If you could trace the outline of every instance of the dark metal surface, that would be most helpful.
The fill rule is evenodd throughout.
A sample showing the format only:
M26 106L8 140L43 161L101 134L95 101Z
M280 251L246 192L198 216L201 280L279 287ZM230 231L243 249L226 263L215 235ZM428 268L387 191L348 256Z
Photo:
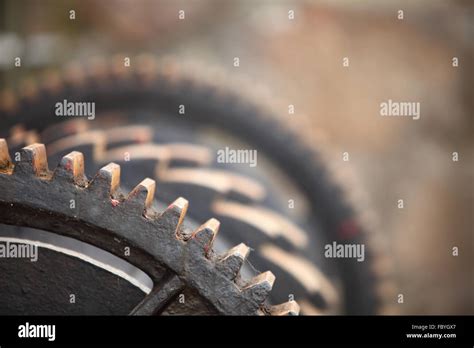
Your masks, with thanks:
M127 315L146 295L143 291L124 279L114 274L75 257L46 248L38 247L38 261L32 262L27 258L2 259L0 263L0 294L0 314L5 315L86 315Z

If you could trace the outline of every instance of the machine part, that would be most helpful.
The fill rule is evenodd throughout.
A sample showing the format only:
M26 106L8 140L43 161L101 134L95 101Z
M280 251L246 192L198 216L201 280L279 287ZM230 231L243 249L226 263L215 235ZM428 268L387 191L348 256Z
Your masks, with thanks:
M5 139L0 139L0 223L41 229L83 241L123 258L123 247L128 246L133 250L127 260L147 274L153 280L153 288L143 301L132 310L132 315L145 315L161 313L182 314L196 313L203 314L247 315L264 314L298 314L299 308L295 301L281 305L271 306L265 302L276 277L270 272L264 272L249 280L241 279L239 271L248 254L248 247L240 245L223 255L215 255L212 247L221 223L212 218L195 230L190 230L184 222L188 204L184 198L178 198L161 213L154 210L155 181L146 178L125 196L120 187L120 166L111 163L102 168L91 181L84 176L84 160L81 152L73 152L63 157L55 171L49 171L45 146L41 144L29 145L20 151L20 161L14 164L11 160ZM180 290L188 294L187 305L181 306L172 300ZM69 206L72 198L76 202L74 210Z
M65 99L86 101L94 100L102 113L119 114L125 114L126 124L138 119L141 124L151 125L158 119L171 119L183 128L187 125L194 130L207 126L211 126L243 140L268 157L276 167L286 174L304 195L304 199L308 202L308 223L315 228L304 228L310 239L303 252L321 254L322 243L366 244L365 262L361 263L344 260L330 261L337 266L341 280L343 307L342 312L350 314L372 314L381 310L381 295L388 299L392 294L378 289L387 289L387 267L380 267L379 258L385 255L359 220L351 206L346 202L347 194L333 183L333 173L327 171L327 166L315 148L308 145L304 138L288 124L274 117L278 112L263 100L252 102L242 97L245 88L230 92L228 76L218 76L201 69L201 73L196 79L186 72L182 73L176 64L160 61L148 56L142 56L135 59L137 63L130 68L122 67L120 57L115 61L96 60L78 64L72 64L62 73L49 74L39 85L29 85L22 90L20 99L11 93L6 92L0 107L6 130L23 125L25 144L38 134L42 135L41 141L48 142L60 141L69 132L73 137L81 131L79 126L63 127L64 132L56 132L50 128L45 131L45 126L59 122L54 115L54 104ZM163 192L171 186L171 193L191 185L206 189L205 194L221 195L225 185L206 187L203 183L175 179L157 167L153 177L159 181ZM217 215L211 207L222 207L198 192L192 206L201 210L198 215ZM255 224L245 224L245 218L238 218L223 210L224 215L218 218L226 221L226 225L240 231L254 228ZM298 252L281 238L276 243L287 252ZM295 277L282 270L278 277L288 275L284 283L302 278L301 274ZM269 197L265 202L258 202L265 208L275 210L275 206L268 206L274 197ZM186 116L180 116L177 111L180 105L186 105ZM320 268L328 260L310 260ZM269 255L267 249L264 265L276 258ZM251 257L258 257L261 242L254 246L257 250ZM145 139L150 133L139 132L141 139ZM240 240L240 232L229 234ZM171 137L161 140L165 142L177 141ZM189 139L187 135L181 135L180 142ZM61 122L53 127L64 125L68 122ZM269 215L263 214L260 221Z

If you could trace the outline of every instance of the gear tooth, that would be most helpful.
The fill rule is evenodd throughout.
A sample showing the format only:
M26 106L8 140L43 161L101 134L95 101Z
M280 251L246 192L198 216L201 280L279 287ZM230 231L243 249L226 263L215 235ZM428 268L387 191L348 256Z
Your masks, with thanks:
M165 56L160 59L160 74L164 75L168 80L171 84L176 84L182 79L181 76L180 66L179 65L176 61L176 59L171 56Z
M156 60L154 56L149 54L142 54L138 56L137 55L136 59L138 63L137 66L137 71L143 78L150 79L157 75L158 69L158 65Z
M30 79L26 79L20 83L20 93L21 97L26 99L28 100L32 100L38 97L39 93L39 90L37 82L35 79L29 78Z
M280 237L285 239L297 248L303 248L307 247L308 239L307 233L291 221L272 210L261 206L245 204L228 200L216 199L211 206L211 211L219 217L226 219L231 219L246 229L254 233L262 233L271 238Z
M191 236L189 241L193 244L197 244L204 249L206 256L208 256L213 246L214 241L219 231L220 223L217 219L211 218L194 231Z
M46 150L44 144L36 143L25 147L20 150L20 161L15 167L15 173L22 173L31 175L32 174L39 177L49 176L49 171L47 159Z
M108 63L104 58L99 56L95 56L88 61L88 68L86 73L87 77L90 77L98 80L101 81L101 79L107 79L109 76L110 72L109 68Z
M0 112L2 111L6 112L10 112L14 111L17 107L18 106L18 102L14 92L8 89L9 90L6 90L0 91Z
M63 84L63 80L61 76L57 71L52 70L47 72L46 72L43 78L41 87L47 91L53 93L57 92L62 88Z
M246 295L260 304L263 303L269 294L273 286L275 279L274 273L267 271L258 275L251 279L243 289L243 291L248 294Z
M130 70L130 67L125 66L124 63L124 58L128 55L124 54L117 54L112 57L112 59L111 70L112 74L118 77L122 77L127 74ZM132 60L134 58L128 57Z
M114 194L118 189L120 185L120 166L114 163L109 163L109 164L100 169L90 184L90 188L95 191L99 194L106 196L110 196Z
M402 313L399 306L394 304L383 304L377 311L377 315L398 315L402 314Z
M162 219L168 220L169 223L176 227L174 233L175 235L179 236L180 228L183 222L186 215L189 203L186 199L180 197L173 202L173 203L169 205L165 211L160 215L159 220L164 220Z
M62 158L59 165L54 174L54 178L65 178L72 181L77 184L85 184L86 180L87 180L84 174L84 158L82 152L73 151Z
M10 168L11 170L12 165L11 158L10 158L8 146L6 140L2 138L0 138L0 172L5 171L9 171Z
M192 186L207 190L217 195L222 196L247 200L256 201L262 200L266 195L265 188L258 182L253 179L237 174L228 171L216 169L192 168L172 168L163 172L160 178L165 183L171 186L180 185ZM183 159L187 161L193 160L197 163L201 164L205 164L207 159L203 158L199 159L199 155L195 149L190 148L186 149L183 145L169 145L165 147L171 150L170 151L172 158Z
M80 85L84 84L85 78L85 72L83 66L78 62L74 62L69 63L64 70L64 78L66 83L72 85L80 86Z
M376 292L379 298L383 300L390 299L388 298L393 298L397 293L398 286L397 286L396 282L392 280L387 279L382 282L376 285Z
M243 264L247 258L250 252L250 248L245 244L241 243L228 251L223 255L222 255L217 264L217 266L223 273L226 276L230 279L234 279L238 274Z
M299 315L300 309L300 307L296 301L288 301L288 302L277 305L271 306L268 310L270 315L277 316L295 316Z
M385 255L381 254L373 254L374 258L374 260L371 266L372 271L380 278L386 277L388 276L393 275L394 271L393 263L391 258ZM382 249L380 250L386 250L384 249L380 248Z
M155 193L156 185L155 181L149 178L146 178L139 183L129 194L126 199L125 203L127 207L133 206L142 211L150 208L153 202Z

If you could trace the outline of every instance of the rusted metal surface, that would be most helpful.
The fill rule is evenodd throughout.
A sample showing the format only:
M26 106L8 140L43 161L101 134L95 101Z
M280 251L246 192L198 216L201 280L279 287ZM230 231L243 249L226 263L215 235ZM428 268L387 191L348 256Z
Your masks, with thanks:
M123 258L123 249L127 246L132 250L126 260L141 269L151 277L154 287L146 302L155 309L147 307L146 312L163 311L167 300L171 300L176 293L173 289L164 292L165 287L176 286L181 288L183 283L196 294L217 313L231 315L249 315L263 313L280 314L278 307L269 307L265 302L274 282L274 275L267 271L249 280L243 280L239 275L235 276L236 260L242 260L242 251L235 249L236 256L219 257L211 251L220 224L213 218L194 231L189 230L184 222L188 203L184 198L177 198L165 211L157 212L152 207L155 185L153 180L147 178L126 196L120 188L120 167L112 162L102 168L92 180L85 179L83 157L80 152L73 152L63 157L58 167L53 172L48 167L45 147L41 144L33 144L22 149L20 153L21 159L14 167L7 165L0 175L0 223L37 228L53 232L91 244ZM2 163L10 163L7 156L6 141L1 141ZM298 313L297 302L291 301L281 313L288 314L288 306L292 308L291 313ZM178 285L169 282L170 276L179 279ZM75 203L73 209L70 204L72 199Z

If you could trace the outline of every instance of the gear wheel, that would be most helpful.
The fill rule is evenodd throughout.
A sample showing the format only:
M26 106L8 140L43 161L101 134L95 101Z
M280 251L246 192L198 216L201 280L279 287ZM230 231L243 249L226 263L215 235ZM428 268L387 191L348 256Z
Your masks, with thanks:
M371 314L381 310L380 294L389 299L392 289L387 283L389 268L380 247L367 232L346 200L346 193L333 184L334 172L327 172L327 164L301 134L276 118L275 99L271 99L272 109L264 101L241 98L245 88L229 93L229 78L203 69L194 69L202 73L196 78L173 65L147 56L137 57L135 68L126 69L120 64L109 64L104 60L96 60L80 65L73 64L61 73L49 73L40 85L28 81L20 90L20 99L6 92L0 107L6 131L10 131L9 144L16 148L37 141L47 143L49 160L56 163L69 151L79 148L89 160L87 167L96 170L109 161L119 161L125 150L133 152L132 161L120 164L133 170L122 172L123 183L137 182L136 173L156 179L160 188L158 193L160 201L169 201L178 196L187 197L191 203L190 215L198 221L214 215L226 225L225 233L231 243L244 241L257 251L250 256L253 265L260 269L272 269L280 281L272 292L274 303L285 301L290 293L296 296L304 314L336 313ZM306 211L295 210L289 213L287 199L293 196L278 191L284 184L272 181L273 168L260 176L233 168L210 168L204 150L213 149L213 144L200 142L205 135L201 130L209 126L234 136L267 156L268 160L292 181L307 203ZM102 113L94 122L57 122L57 118L44 118L51 114L54 103L63 100L95 100ZM336 261L330 265L327 259L321 258L322 245L331 241L367 244L365 263ZM167 168L167 164L175 161L191 164L184 168ZM186 116L176 116L179 104L186 105ZM186 148L168 144L177 141L188 143ZM170 119L178 131L174 133L167 123ZM127 139L118 135L130 134L137 139ZM264 189L248 178L265 183ZM150 170L151 161L157 161L157 167ZM108 124L107 113L113 121ZM262 199L264 190L268 196ZM118 124L124 126L111 129Z
M120 166L111 163L102 168L90 182L84 175L84 160L81 152L73 152L63 157L58 167L52 173L48 167L45 145L41 144L29 145L20 151L20 161L13 166L5 139L0 139L0 222L43 229L89 243L121 257L124 243L134 249L127 261L140 267L152 278L154 286L150 293L131 313L137 315L154 314L164 312L170 300L183 288L191 288L207 306L210 314L244 315L265 314L282 315L298 313L299 307L294 301L274 306L265 305L265 301L273 285L275 278L271 272L265 272L247 281L240 278L239 271L249 251L247 246L240 244L223 255L214 255L212 247L219 228L219 221L211 219L193 231L188 229L184 220L188 205L186 199L178 198L161 213L155 211L153 207L155 187L155 181L146 178L126 196L120 190ZM70 209L69 201L75 199L78 209Z

